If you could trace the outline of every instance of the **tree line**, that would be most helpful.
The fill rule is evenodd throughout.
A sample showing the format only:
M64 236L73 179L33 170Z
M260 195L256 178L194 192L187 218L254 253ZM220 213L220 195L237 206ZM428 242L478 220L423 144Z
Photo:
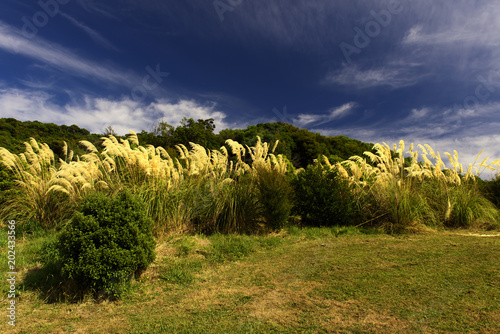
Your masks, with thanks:
M264 123L249 126L245 129L224 129L215 134L215 119L202 119L184 118L178 126L171 125L164 121L159 121L149 130L142 130L138 135L141 145L161 146L176 157L175 145L182 144L189 148L189 143L193 142L199 144L208 149L219 149L228 138L249 146L254 145L258 136L273 147L275 142L279 140L275 153L285 155L296 168L305 168L320 156L325 155L333 162L345 160L354 155L361 155L366 151L371 151L373 144L363 142L343 136L326 136L282 122ZM102 136L115 134L112 126L107 127L102 134L93 134L89 131L76 125L57 125L53 123L45 123L37 121L20 121L13 118L0 118L0 146L16 154L24 151L24 144L31 136L39 142L47 143L57 156L63 157L64 142L77 154L85 153L78 143L82 140L87 140L99 146Z

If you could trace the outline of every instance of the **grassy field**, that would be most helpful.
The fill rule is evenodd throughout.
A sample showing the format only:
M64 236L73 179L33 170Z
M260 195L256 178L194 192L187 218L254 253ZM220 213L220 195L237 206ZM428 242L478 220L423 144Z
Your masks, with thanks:
M500 233L488 232L488 236L465 231L443 232L415 235L392 236L384 234L367 234L353 228L309 228L305 229L291 228L278 234L266 236L185 236L173 237L158 244L156 261L125 293L120 301L97 303L87 296L77 302L69 302L55 292L58 285L57 275L41 268L38 262L41 245L53 236L30 236L17 243L16 259L22 280L16 283L20 291L16 306L17 317L15 331L8 324L5 316L0 328L3 333L181 333L361 333L500 333ZM2 280L2 309L6 316L7 284ZM7 255L6 235L2 235L2 253ZM3 269L7 264L5 258L2 262Z

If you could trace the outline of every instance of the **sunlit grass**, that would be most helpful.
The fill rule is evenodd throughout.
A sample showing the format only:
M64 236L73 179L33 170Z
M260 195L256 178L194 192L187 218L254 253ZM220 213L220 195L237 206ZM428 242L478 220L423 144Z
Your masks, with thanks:
M312 228L292 227L278 234L263 236L214 235L209 237L201 235L169 237L157 246L157 261L125 292L122 301L97 303L86 298L78 304L66 302L45 303L38 289L23 287L17 304L20 316L16 332L52 333L61 329L92 333L123 332L133 333L156 332L203 333L278 332L282 333L331 332L420 333L465 332L496 333L500 319L500 300L497 292L500 275L497 260L500 256L500 235L494 232L482 237L466 233L435 233L395 237L384 234L365 234L363 229L352 227ZM24 256L20 271L23 275L36 269L42 242L51 236L41 236L19 243L18 252ZM37 279L44 282L52 278L39 275ZM50 289L39 284L40 289ZM6 252L4 244L0 251Z

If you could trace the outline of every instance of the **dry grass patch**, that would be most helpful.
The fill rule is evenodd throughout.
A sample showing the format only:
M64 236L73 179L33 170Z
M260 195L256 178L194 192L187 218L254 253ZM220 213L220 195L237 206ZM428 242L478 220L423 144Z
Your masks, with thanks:
M395 237L384 235L367 235L335 236L315 230L298 234L281 236L285 241L272 247L262 247L234 261L212 262L209 255L214 243L221 240L202 237L178 237L164 242L157 248L159 260L151 271L160 273L170 265L172 258L182 261L198 260L202 249L207 251L204 267L195 273L195 279L189 284L170 283L146 272L141 280L133 282L132 287L119 302L97 304L88 300L77 304L63 303L46 304L40 300L35 291L21 292L17 332L36 333L79 332L84 333L302 333L447 333L451 332L496 333L500 322L500 297L498 293L500 246L500 239L456 235L441 233ZM246 242L263 242L260 236ZM15 332L6 328L7 333Z

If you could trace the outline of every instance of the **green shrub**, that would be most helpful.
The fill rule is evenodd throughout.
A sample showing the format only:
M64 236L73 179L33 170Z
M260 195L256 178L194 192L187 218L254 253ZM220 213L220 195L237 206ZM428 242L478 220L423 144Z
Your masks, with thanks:
M295 213L301 216L301 220L304 225L318 226L349 225L353 223L356 210L354 200L347 182L340 179L335 170L323 170L320 165L310 165L303 172L299 173L297 179L293 182L295 193Z
M256 177L257 185L257 194L264 219L267 227L276 230L283 228L287 222L293 206L293 189L287 176L280 173L274 169L258 168Z
M91 288L94 292L112 297L118 297L121 293L120 289L125 285L134 274L137 278L155 258L155 243L152 233L151 219L146 215L143 203L136 197L128 192L124 191L111 198L99 193L91 194L84 199L81 209L74 214L71 220L59 236L58 243L58 250L62 266L62 273L65 277L75 281L84 288Z
M485 184L483 188L483 190L487 199L489 200L499 208L500 208L500 174L493 180L485 182Z

